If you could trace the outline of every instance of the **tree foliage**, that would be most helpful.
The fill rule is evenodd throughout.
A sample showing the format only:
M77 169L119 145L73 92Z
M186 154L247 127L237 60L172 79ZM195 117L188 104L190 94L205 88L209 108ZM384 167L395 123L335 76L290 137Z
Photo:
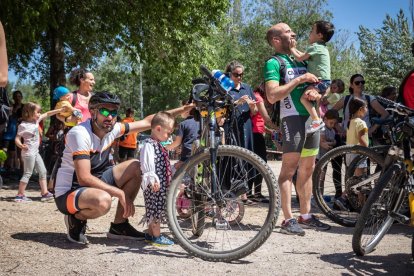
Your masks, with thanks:
M22 77L28 75L37 82L50 87L50 91L59 84L65 84L65 75L73 68L79 66L93 68L98 65L102 56L111 56L120 48L125 48L127 54L139 58L141 63L151 64L147 68L147 81L174 90L185 82L191 80L190 76L196 71L206 52L202 42L204 37L208 36L210 28L218 24L227 10L228 0L191 0L157 1L141 0L137 1L123 0L118 1L110 0L71 1L57 0L22 0L17 3L13 0L2 0L0 17L5 27L8 43L10 66Z
M411 45L414 35L407 18L401 9L395 19L388 15L386 15L382 28L371 30L361 26L358 35L360 42L360 50L363 55L362 60L364 76L367 80L367 90L377 93L384 87L388 85L392 85L398 87L407 72L412 69L414 60L411 53Z

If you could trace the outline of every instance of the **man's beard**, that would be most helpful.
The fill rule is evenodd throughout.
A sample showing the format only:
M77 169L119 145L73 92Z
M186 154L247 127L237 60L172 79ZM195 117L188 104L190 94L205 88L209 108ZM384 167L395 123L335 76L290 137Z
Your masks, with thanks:
M113 121L111 120L105 120L104 122L100 123L99 124L96 120L96 125L102 130L106 131L108 133L113 130L115 124L111 122ZM109 122L111 123L109 124L104 124L108 122Z

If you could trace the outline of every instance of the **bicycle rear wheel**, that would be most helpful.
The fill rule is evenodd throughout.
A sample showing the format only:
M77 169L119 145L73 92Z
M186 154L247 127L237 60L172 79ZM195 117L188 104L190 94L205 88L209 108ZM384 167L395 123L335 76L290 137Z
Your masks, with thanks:
M381 169L384 164L384 155L388 150L389 146L383 146L371 148L361 146L347 145L333 149L323 156L317 163L312 177L313 183L313 195L316 202L323 213L333 221L343 226L351 227L355 225L360 211L367 195L372 189L379 178ZM366 176L354 176L355 170L359 167L366 166L362 164L366 164L367 172ZM353 153L354 158L347 167L346 160L346 156ZM341 199L342 194L347 195Z
M353 251L359 256L363 256L373 251L376 246L387 232L394 222L394 218L390 214L398 212L403 202L404 196L400 193L405 193L401 189L400 185L403 180L404 182L405 167L398 164L393 164L383 175L379 180L377 185L371 193L362 210L355 227L352 242Z
M280 206L280 195L275 176L268 165L259 157L252 152L237 146L223 145L217 149L216 171L212 171L209 148L202 149L185 163L176 173L170 185L167 198L167 211L169 226L176 240L186 251L195 256L208 261L231 261L245 257L261 246L271 234L278 217ZM269 203L260 202L253 206L242 206L239 197L242 190L257 174L261 174L263 178L262 185L262 194L269 197ZM192 218L180 218L177 214L175 200L179 192L182 179L186 174L192 176L194 184L189 187L190 200L192 200ZM211 194L210 182L213 176L217 176L218 187L216 196Z

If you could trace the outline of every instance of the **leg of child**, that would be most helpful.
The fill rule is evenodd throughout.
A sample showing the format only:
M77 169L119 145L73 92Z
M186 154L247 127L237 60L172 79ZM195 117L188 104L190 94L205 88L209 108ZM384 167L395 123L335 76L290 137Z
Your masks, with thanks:
M322 128L324 124L319 115L316 108L311 101L308 100L306 96L309 92L314 92L318 93L318 90L314 89L314 87L310 86L305 91L302 95L300 99L301 102L310 115L312 122L311 124L306 130L307 133L312 133L317 131ZM317 104L320 100L320 94L317 100Z
M39 153L37 153L35 161L35 166L37 171L39 175L39 184L41 191L42 198L43 196L47 196L49 193L47 189L47 183L46 174L47 174L45 166L43 161Z
M155 238L160 236L160 223L153 220L149 225L148 228L148 232L152 237L156 237Z
M23 202L31 201L31 200L27 198L24 194L28 183L32 174L35 163L35 156L24 156L23 158L24 172L22 177L19 183L18 193L16 197L15 201L20 202L25 201Z

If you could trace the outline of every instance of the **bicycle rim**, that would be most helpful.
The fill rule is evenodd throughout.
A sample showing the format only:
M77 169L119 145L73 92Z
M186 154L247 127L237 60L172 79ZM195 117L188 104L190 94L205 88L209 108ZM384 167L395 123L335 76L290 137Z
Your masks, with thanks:
M236 146L225 145L218 148L216 164L218 168L215 172L211 171L209 148L202 150L187 161L176 173L169 188L167 199L167 212L170 228L177 242L188 252L193 255L209 261L231 261L245 257L260 247L271 234L277 219L280 207L280 195L275 176L268 165L260 158L250 151ZM269 197L269 203L258 203L253 206L241 205L240 197L240 189L259 174L263 176L262 187L262 194ZM183 177L186 174L191 176L194 184L188 187L192 203L192 218L180 218L177 214L175 199L179 192ZM218 198L213 197L211 193L210 181L214 172L218 176Z
M401 189L399 186L402 180L404 173L402 167L399 165L394 165L389 168L379 180L377 185L372 192L362 210L354 230L352 244L354 252L358 255L361 256L372 252L392 225L395 220L390 216L390 212L398 212L402 204Z
M337 148L330 151L321 158L316 165L312 178L313 180L313 193L314 199L323 213L333 221L343 226L351 227L355 225L361 209L369 193L377 182L380 175L380 170L384 163L384 157L381 155L387 152L389 146L383 146L370 148L359 146L353 146L345 145ZM367 166L367 174L362 177L354 177L355 170L359 167L363 167L365 162ZM346 200L344 205L337 201L341 194L346 195ZM347 165L346 156L350 154L355 154L355 158Z

